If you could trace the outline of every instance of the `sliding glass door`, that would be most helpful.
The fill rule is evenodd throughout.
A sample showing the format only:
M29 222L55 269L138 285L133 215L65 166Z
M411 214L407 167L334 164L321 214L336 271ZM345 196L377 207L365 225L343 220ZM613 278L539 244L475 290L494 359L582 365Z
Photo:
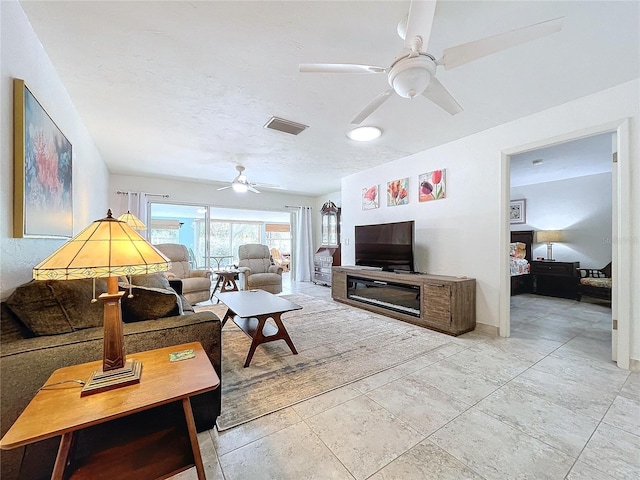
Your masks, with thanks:
M189 252L189 260L192 268L197 269L207 267L206 222L207 205L191 205L160 203L150 203L149 237L151 244L176 243L185 245Z
M291 238L290 215L286 212L277 212L214 207L208 205L186 204L177 204L154 202L150 204L149 216L148 237L152 244L179 243L188 247L192 268L214 268L238 265L238 246L250 243L264 244L270 248L276 248L285 256L291 253Z

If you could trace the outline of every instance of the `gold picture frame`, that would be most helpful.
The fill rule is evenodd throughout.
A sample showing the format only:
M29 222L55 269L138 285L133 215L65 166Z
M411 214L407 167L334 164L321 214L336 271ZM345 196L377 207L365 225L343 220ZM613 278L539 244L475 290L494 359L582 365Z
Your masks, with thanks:
M71 238L73 234L72 149L72 145L25 84L24 80L15 78L14 82L14 204L13 233L15 238L37 237L52 238Z

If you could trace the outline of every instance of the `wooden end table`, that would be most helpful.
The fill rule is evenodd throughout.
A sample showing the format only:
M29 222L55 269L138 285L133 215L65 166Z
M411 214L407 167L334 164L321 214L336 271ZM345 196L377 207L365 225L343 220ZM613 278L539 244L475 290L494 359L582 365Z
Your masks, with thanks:
M215 296L229 308L222 321L222 327L229 318L248 336L253 339L243 367L248 367L258 345L281 339L287 343L293 354L298 353L281 319L282 313L303 308L299 305L262 290L247 290L234 292L220 293ZM265 322L270 318L274 320L277 328Z
M226 292L239 291L239 289L235 280L240 271L234 269L232 270L219 270L212 272L217 275L216 283L211 293L210 300L212 301L217 290L220 293Z
M219 386L220 380L200 343L195 342L128 355L143 363L140 383L82 397L80 393L81 385L69 382L78 379L87 379L102 362L94 362L62 368L55 371L0 441L0 449L11 449L56 436L62 435L52 479L106 478L129 479L165 478L195 466L199 479L206 479L198 443L197 434L189 397L212 390ZM134 420L136 415L149 414L148 410L165 408L176 402L181 402L184 418L178 426L156 431L143 428L139 434L134 428L134 438L123 438L105 448L101 446L94 451L86 452L81 460L74 462L74 440L79 433L91 432L98 428L106 429L125 417ZM193 348L196 357L170 363L168 354ZM145 455L153 451L154 458L162 461L145 461Z

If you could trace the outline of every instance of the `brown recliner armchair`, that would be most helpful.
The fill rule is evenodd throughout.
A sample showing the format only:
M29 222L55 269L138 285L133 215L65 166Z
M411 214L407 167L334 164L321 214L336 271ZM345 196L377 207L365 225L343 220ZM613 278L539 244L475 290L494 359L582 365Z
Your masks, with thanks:
M239 246L239 269L244 290L259 289L275 294L282 292L282 277L283 267L273 264L268 246L259 244L247 244Z
M207 270L201 270L191 269L189 254L187 247L181 244L159 244L154 246L171 260L171 268L166 274L172 287L180 294L182 294L191 304L209 300L211 287L211 272Z

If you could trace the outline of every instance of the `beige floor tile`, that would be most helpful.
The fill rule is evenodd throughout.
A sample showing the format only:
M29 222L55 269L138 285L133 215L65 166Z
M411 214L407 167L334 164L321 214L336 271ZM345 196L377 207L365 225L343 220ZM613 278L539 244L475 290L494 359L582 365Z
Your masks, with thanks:
M533 368L539 370L552 374L560 378L578 382L599 389L611 390L616 392L621 389L629 376L629 372L618 367L613 362L609 363L584 357L562 357L551 354L536 364Z
M566 480L616 480L609 475L590 466L582 462L577 461L570 472L566 478Z
M224 472L225 480L298 480L302 479L333 480L353 480L353 477L305 423L299 423L220 456L220 463Z
M512 384L508 384L492 394L476 405L478 409L540 440L576 459L597 427L599 422L592 418L578 414L567 408L560 406L534 395Z
M629 433L640 436L640 396L635 399L630 399L619 395L614 401L604 418L603 423L619 428Z
M640 437L611 426L601 423L578 459L594 468L604 471L616 479L625 480L635 480L640 478Z
M406 425L372 400L361 396L306 420L305 421L357 480L365 479L424 439L423 435Z
M470 405L456 399L424 381L415 375L409 375L372 391L368 392L367 396L425 436L429 435L468 409Z
M265 416L231 429L220 432L215 429L211 430L212 434L213 443L219 456L266 436L302 421L299 415L290 407Z
M311 417L361 395L362 394L349 385L328 392L292 406L291 408L303 419Z
M489 378L502 384L509 381L532 366L534 362L530 360L519 359L516 355L483 343L449 357L448 361L474 373L481 376Z
M585 415L600 421L617 395L615 391L596 389L582 383L566 379L539 369L531 368L513 380L511 384L527 391L532 394L580 414Z
M402 455L369 478L369 480L410 480L414 479L427 480L483 480L483 478L464 465L455 458L428 440L425 440Z
M422 379L427 383L464 402L473 405L500 387L504 382L489 378L480 373L469 370L453 362L453 358L458 354L455 355L435 364L433 368L426 368L414 373L416 376Z
M451 342L442 345L427 353L402 364L384 371L375 374L358 381L351 384L352 387L361 392L365 393L409 374L428 367L441 360L449 357L467 348L466 346Z
M622 396L634 400L640 399L640 372L631 372L627 380L619 393Z
M474 408L464 413L428 438L443 449L486 478L494 480L512 480L518 478L553 480L563 479L572 466L574 459L538 440Z

